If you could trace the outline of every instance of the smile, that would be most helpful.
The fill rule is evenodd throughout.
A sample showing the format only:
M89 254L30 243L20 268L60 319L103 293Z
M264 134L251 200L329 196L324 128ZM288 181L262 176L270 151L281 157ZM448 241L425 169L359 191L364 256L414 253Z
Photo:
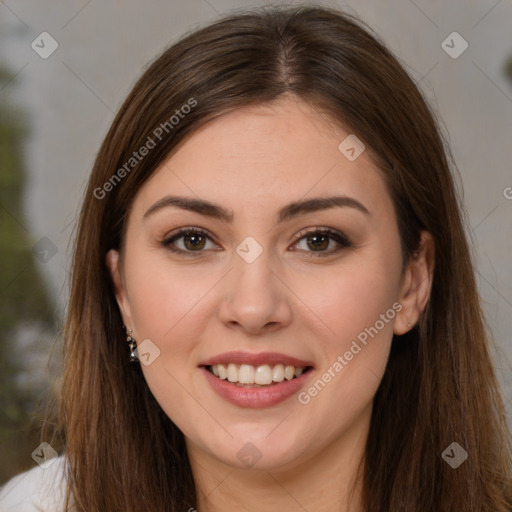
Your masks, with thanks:
M220 379L225 380L242 387L258 387L271 386L286 380L292 380L299 377L311 367L296 366L280 364L273 365L265 364L257 366L246 364L239 365L232 363L228 364L216 364L207 367L207 370Z
M283 381L276 381L272 380L270 384L242 383L237 379L244 379L244 369L234 365L235 369L231 371L234 382L215 376L211 366L203 366L199 367L206 380L217 395L229 403L242 408L264 408L274 406L298 394L314 373L313 367L298 368L287 366L293 370L293 376L288 379L285 375ZM268 370L264 368L261 378L268 382L271 367L273 373L275 366L261 365L257 367L252 367L249 371L253 370L256 379L256 371L263 366L268 366ZM284 366L284 370L276 369L277 378L280 378L281 370L291 376L291 370ZM225 369L227 378L229 365ZM222 371L217 367L217 371Z

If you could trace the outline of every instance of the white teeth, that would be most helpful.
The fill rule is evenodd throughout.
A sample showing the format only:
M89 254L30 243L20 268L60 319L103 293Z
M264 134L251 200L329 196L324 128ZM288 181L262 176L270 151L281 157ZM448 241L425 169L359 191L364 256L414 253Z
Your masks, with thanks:
M230 363L227 367L227 380L231 382L238 382L239 377L239 373L238 368L235 364Z
M219 364L212 367L212 371L214 372L214 368L217 367L218 373L219 374L218 377L223 380L227 378L227 373L225 365Z
M261 385L267 385L272 383L272 371L269 365L263 365L257 367L255 372L254 377L253 383Z
M273 381L276 382L282 382L284 379L284 365L280 364L278 364L274 366L273 371Z
M294 377L295 369L293 366L286 366L285 369L284 375L287 380L291 380Z
M219 364L210 366L210 371L216 376L223 380L228 380L229 382L247 385L270 385L274 382L278 383L287 380L291 380L295 377L299 377L304 371L306 367L296 367L289 365L278 364L274 366L266 364L255 367L247 364L237 365L233 363L226 364Z
M242 364L238 372L238 382L242 384L251 384L255 382L255 371L254 367L251 366L246 364Z

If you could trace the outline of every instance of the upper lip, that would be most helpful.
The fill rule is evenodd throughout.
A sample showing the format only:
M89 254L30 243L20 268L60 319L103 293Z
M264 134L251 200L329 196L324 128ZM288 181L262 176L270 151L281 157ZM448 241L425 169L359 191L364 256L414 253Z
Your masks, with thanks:
M276 352L270 352L252 353L241 351L229 351L214 356L200 363L199 366L210 366L218 364L226 364L230 363L239 364L245 364L254 366L258 366L266 364L271 365L283 364L298 367L314 366L311 362Z

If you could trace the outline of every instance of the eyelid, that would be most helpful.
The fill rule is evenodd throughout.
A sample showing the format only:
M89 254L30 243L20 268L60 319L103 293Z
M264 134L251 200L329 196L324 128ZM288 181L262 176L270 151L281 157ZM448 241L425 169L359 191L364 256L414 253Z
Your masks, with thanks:
M179 235L187 234L191 232L202 234L212 239L214 238L209 231L203 228L198 227L194 226L183 226L185 227L178 228L170 232L164 236L163 241L167 241Z
M342 243L347 245L351 245L352 243L347 235L346 236L343 232L333 228L322 226L316 226L312 228L307 228L299 232L296 236L298 240L299 240L310 234L314 234L319 233L323 234L330 235L335 238L340 238Z

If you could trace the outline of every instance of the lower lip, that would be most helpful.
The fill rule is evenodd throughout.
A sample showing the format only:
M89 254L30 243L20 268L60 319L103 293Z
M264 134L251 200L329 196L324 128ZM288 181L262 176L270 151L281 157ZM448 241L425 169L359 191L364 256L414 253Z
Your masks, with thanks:
M283 382L267 387L255 388L241 387L226 380L218 378L204 367L200 368L214 390L223 398L229 402L240 407L253 408L261 408L275 405L285 400L298 392L312 373L311 369L300 376L290 380L284 380Z

